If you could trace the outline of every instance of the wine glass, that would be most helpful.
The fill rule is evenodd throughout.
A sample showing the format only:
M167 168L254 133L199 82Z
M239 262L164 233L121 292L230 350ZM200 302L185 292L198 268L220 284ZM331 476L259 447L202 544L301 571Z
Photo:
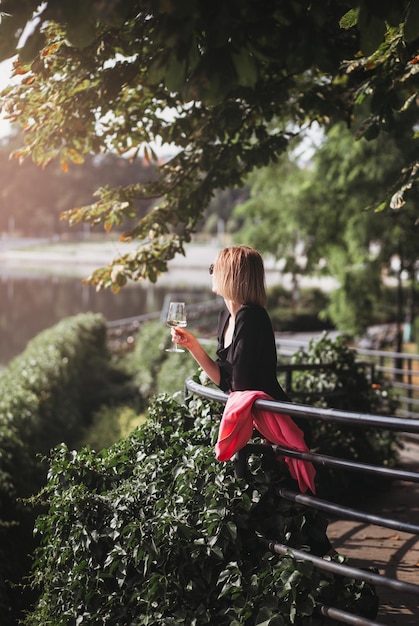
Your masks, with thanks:
M167 322L166 322L169 327L186 327L187 323L186 312L186 306L184 302L170 302L169 305L167 318ZM175 342L175 347L166 349L166 351L171 352L183 352L185 351L177 346L179 345Z

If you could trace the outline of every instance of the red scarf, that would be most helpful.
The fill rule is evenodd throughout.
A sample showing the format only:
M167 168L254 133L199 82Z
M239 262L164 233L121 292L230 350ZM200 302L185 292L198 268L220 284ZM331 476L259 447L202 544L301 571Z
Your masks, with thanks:
M248 390L231 392L225 406L219 429L218 439L215 447L216 457L219 461L227 461L251 439L254 427L271 443L288 447L305 452L309 451L304 439L303 432L288 415L280 414L253 408L253 403L259 399L273 401L272 397L261 391ZM285 457L291 476L298 481L299 489L303 493L310 489L313 494L315 493L314 479L316 471L311 462Z

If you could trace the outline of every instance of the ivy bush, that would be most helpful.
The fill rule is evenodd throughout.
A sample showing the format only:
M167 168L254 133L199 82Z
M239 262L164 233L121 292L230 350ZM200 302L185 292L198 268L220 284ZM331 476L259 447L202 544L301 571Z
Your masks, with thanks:
M344 578L325 575L308 563L297 562L290 554L280 556L268 552L261 536L306 549L315 534L324 532L325 521L320 514L310 514L301 506L284 502L276 495L278 483L285 479L279 472L262 467L260 459L251 461L254 480L251 484L233 477L233 464L216 462L213 450L220 418L220 406L198 400L182 405L167 396L158 396L150 406L147 421L142 427L109 449L97 454L86 448L77 454L61 444L52 455L48 483L40 496L40 504L48 508L36 523L41 546L36 551L33 585L40 593L35 609L25 617L25 626L76 626L103 624L119 626L217 625L221 626L258 625L284 626L292 624L311 626L322 623L315 610L316 602L333 599L333 605L367 615L376 614L376 596L370 586Z
M348 346L344 338L331 339L325 333L320 339L311 341L307 350L300 350L292 356L292 363L301 365L316 364L320 368L313 370L302 370L293 374L293 391L298 402L303 404L369 414L394 415L397 405L397 400L389 382L384 377L370 376L368 366L357 359L356 352ZM313 421L313 437L312 448L324 454L348 459L359 462L394 467L398 459L398 452L402 446L400 440L393 432L376 428L369 428L330 421ZM377 487L379 483L377 478L364 476L360 486L359 474L322 467L318 467L320 493L328 496L345 493L362 488L369 489L373 483Z
M135 337L135 343L132 352L127 353L123 359L124 365L130 373L136 386L141 396L145 398L149 398L157 394L157 377L161 367L167 357L165 349L169 347L170 341L170 333L168 328L163 325L160 321L151 321L141 325ZM182 382L178 388L182 389Z

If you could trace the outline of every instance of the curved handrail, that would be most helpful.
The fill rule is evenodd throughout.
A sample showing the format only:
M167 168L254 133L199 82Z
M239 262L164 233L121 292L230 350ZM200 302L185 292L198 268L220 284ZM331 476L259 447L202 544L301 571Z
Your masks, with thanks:
M314 407L287 402L255 400L254 408L277 413L285 413L291 416L303 416L307 418L350 423L357 425L372 426L400 432L419 433L419 419L406 419L397 417L356 413L347 411ZM330 512L340 519L355 519L379 526L398 529L419 536L419 526L380 516L373 516L359 510L340 506L313 496L308 496L282 488L280 494L286 499L299 502L313 508ZM285 545L264 539L273 551L283 554L290 552L297 558L310 561L318 567L363 580L368 580L375 584L419 595L419 585L405 582L378 574L373 574L337 563L315 557L307 552L292 549ZM303 452L290 448L272 445L273 449L283 455L310 461L316 464L336 466L353 471L361 471L412 482L419 482L419 473L364 464L310 452ZM185 390L198 396L225 404L229 395L212 387L200 384L188 378L185 382ZM361 624L377 624L379 623L342 613L340 621ZM263 448L267 446L251 445L248 449ZM337 611L329 607L322 607L330 611Z
M318 419L326 421L332 421L384 428L390 430L409 433L419 433L419 419L402 418L353 412L330 408L322 408L288 402L284 402L263 400L255 400L254 407L258 409L276 413L285 413L291 416L302 417L309 419ZM229 396L222 391L197 383L191 379L186 379L185 386L187 390L208 399L216 400L225 404Z

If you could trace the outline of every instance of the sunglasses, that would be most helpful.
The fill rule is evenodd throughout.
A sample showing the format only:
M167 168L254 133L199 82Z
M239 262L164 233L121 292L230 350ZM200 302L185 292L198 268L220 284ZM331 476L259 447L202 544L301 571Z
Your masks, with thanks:
M209 267L209 274L212 275L213 275L214 269L214 264L211 264Z

